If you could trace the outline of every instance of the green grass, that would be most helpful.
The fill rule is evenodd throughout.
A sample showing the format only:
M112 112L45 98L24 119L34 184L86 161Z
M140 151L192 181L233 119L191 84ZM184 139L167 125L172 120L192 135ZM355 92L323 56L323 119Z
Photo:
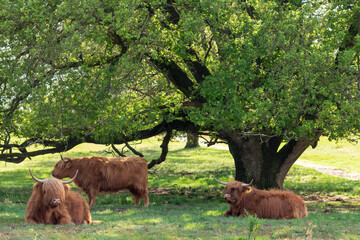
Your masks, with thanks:
M58 154L35 157L20 164L1 163L0 176L0 239L158 239L297 239L357 239L360 234L360 183L323 174L311 169L298 166L294 166L290 171L285 181L284 187L302 195L307 203L309 215L306 219L284 220L266 220L253 217L238 218L221 216L229 206L222 200L223 186L215 183L211 176L216 176L222 179L231 179L234 171L233 161L228 151L204 147L184 151L184 143L175 141L171 143L167 160L149 171L150 207L133 207L134 201L130 194L123 192L116 194L102 194L97 197L96 206L91 207L92 218L97 221L91 225L73 225L65 226L33 225L24 223L25 208L32 191L33 181L28 172L29 167L38 178L51 177L52 166L61 158ZM91 144L82 144L63 155L73 157L94 155L111 156L106 150L107 146ZM153 139L136 144L136 149L142 152L149 161L158 157L160 153L160 141ZM71 184L73 190L85 196L75 185ZM311 157L312 153L306 151L306 155Z

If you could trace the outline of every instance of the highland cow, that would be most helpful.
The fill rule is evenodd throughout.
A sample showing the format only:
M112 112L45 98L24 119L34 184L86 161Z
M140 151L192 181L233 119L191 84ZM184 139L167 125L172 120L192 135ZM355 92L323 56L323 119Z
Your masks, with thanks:
M55 224L91 224L91 215L89 210L89 206L85 199L79 194L71 191L69 186L67 184L72 182L77 176L78 172L76 172L74 177L67 181L60 181L59 179L49 178L42 180L34 177L30 169L29 170L32 177L37 183L33 186L33 192L27 204L25 216L25 222L28 223Z
M224 182L220 181L215 178L216 181L222 184L226 185L224 198L229 204L229 209L224 214L224 216L236 216L243 217L246 213L254 215L260 218L277 219L286 219L303 218L307 216L307 209L305 204L301 197L290 191L276 190L259 190L250 186L250 184L246 184L238 181Z
M61 160L57 162L52 172L52 175L60 179L67 177L73 176L76 170L79 169L79 174L75 180L74 183L86 193L88 197L89 205L95 205L96 198L99 192L116 192L123 189L128 189L135 199L135 205L139 204L141 197L146 207L149 203L148 194L148 173L147 162L144 158L138 157L124 157L118 158L94 157L71 158L61 158Z

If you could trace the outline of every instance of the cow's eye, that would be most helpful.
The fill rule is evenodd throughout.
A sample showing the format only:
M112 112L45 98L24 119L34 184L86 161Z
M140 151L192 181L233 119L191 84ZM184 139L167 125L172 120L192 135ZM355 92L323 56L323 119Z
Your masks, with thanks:
M232 193L235 189L236 188L231 188Z

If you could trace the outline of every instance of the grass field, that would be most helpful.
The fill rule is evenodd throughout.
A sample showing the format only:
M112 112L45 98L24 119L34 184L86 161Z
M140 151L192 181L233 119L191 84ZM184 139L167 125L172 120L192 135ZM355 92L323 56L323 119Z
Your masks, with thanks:
M19 164L1 163L0 174L0 239L158 239L354 239L360 239L360 182L324 175L312 169L296 166L291 169L285 181L284 187L304 196L310 213L306 219L284 220L265 220L250 216L245 218L221 217L228 207L222 198L224 187L216 183L211 177L215 176L225 181L232 179L234 168L233 161L228 151L204 147L185 151L183 142L173 141L170 145L170 150L166 161L149 170L150 207L134 207L134 201L130 194L123 192L116 194L102 194L98 196L95 207L91 207L92 218L96 222L91 225L73 225L61 226L25 224L24 219L26 204L32 192L33 181L28 172L29 167L38 178L51 177L52 166L60 159L58 154L37 157ZM315 150L307 150L302 157L310 161L325 165L329 162L334 166L360 173L357 155L359 150L356 146L341 143L338 153L323 140ZM112 156L106 150L110 148L102 145L82 144L68 152L63 156L76 157L93 155ZM160 141L153 139L132 145L144 154L148 161L158 157L160 153ZM73 190L85 196L75 185L71 184ZM345 155L354 155L354 158L349 158ZM349 169L345 165L350 165Z

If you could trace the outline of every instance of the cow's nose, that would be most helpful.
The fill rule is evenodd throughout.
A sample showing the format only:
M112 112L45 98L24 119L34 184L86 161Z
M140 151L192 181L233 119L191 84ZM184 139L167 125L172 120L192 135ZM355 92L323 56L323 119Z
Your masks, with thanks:
M62 205L61 204L61 199L59 198L53 198L51 201L51 205L54 206Z
M226 199L230 197L230 194L226 193L225 195L224 193L224 199Z

